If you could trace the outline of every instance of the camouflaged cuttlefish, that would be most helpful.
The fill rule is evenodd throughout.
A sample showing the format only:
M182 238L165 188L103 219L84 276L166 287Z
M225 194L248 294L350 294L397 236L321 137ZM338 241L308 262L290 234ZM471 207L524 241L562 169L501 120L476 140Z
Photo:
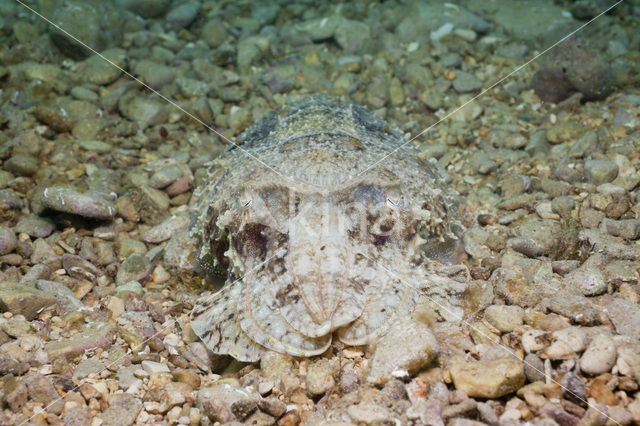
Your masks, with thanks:
M384 158L405 141L402 136L363 107L324 95L316 95L283 106L267 114L240 137L241 145L230 148L210 166L210 173L195 195L192 235L200 242L198 261L203 269L228 268L228 282L217 292L202 296L192 312L191 328L214 353L230 355L241 361L257 361L267 349L299 356L311 356L323 353L330 345L334 335L347 345L366 345L383 335L391 323L410 314L420 293L425 294L443 318L457 318L462 314L454 302L465 286L436 273L427 254L456 239L456 223L453 218L454 194L448 190L445 177L433 163L420 157L411 143Z

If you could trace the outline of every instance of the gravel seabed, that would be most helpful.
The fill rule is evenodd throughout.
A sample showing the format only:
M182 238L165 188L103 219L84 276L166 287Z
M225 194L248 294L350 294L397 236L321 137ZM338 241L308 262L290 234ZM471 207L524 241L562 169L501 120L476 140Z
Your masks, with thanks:
M250 2L177 0L33 0L24 3L102 53L96 56L14 0L0 0L0 424L130 425L135 424L300 424L593 425L640 424L640 30L640 1L627 0L597 18L612 3L605 1L470 1L459 3L409 1L322 3L299 1ZM393 331L375 347L332 346L324 355L309 359L272 353L253 365L209 353L190 328L189 314L199 294L210 286L193 271L193 252L188 233L190 199L207 172L204 164L216 158L237 135L275 106L316 92L327 92L365 106L411 137L436 124L414 141L425 158L434 158L451 178L450 186L461 194L460 219L465 227L462 260L472 277L464 321L448 322L431 318ZM520 69L520 65L596 16L579 34ZM130 73L156 92L144 88L125 73Z

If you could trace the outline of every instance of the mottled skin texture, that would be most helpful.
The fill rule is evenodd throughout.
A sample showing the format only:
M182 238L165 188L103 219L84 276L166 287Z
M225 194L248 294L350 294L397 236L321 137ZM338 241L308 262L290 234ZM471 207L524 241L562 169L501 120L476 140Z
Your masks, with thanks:
M378 339L393 322L408 318L420 294L425 296L444 320L459 318L462 312L456 306L465 285L436 272L438 266L424 254L455 240L453 215L454 195L446 189L445 178L431 162L419 158L411 143L374 167L368 168L403 142L402 136L362 107L326 96L317 95L284 106L269 113L241 136L242 148L232 147L210 166L210 174L196 193L192 233L200 242L199 263L206 271L215 268L229 268L228 280L219 292L202 296L192 314L192 328L214 353L228 354L241 361L256 361L268 349L300 356L313 356L325 351L335 336L348 345L366 345Z

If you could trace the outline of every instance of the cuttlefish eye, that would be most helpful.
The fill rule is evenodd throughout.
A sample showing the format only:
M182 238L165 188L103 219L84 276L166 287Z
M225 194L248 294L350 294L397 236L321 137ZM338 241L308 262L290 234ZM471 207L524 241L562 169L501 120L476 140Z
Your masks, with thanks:
M252 198L252 194L244 188L243 188L238 191L236 198L236 205L239 210L245 210L249 209L252 204L253 200Z
M388 190L386 194L386 203L391 209L402 208L406 206L406 200L404 195L399 188L393 188Z

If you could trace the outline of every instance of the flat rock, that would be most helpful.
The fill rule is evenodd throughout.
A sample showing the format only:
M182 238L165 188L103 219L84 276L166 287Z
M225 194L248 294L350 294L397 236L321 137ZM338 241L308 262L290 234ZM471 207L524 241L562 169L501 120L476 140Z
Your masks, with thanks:
M83 331L73 336L68 339L56 341L52 341L45 344L45 348L51 360L64 356L75 356L81 354L90 349L101 348L105 349L111 346L113 335L113 325L103 322L89 323Z
M587 347L580 360L580 368L585 374L597 375L605 373L611 370L616 363L617 355L617 350L614 340L609 336L604 334L600 334L593 337Z
M54 210L84 217L106 220L114 217L116 211L114 206L108 201L96 195L89 193L82 193L70 187L48 187L43 191L41 201L44 207Z
M131 395L124 393L116 402L112 404L98 416L102 421L101 426L128 426L134 424L139 413L142 408L142 403L136 398Z
M497 398L514 392L524 385L525 381L524 369L521 361L514 358L506 358L491 361L465 362L455 362L450 367L450 372L456 389L464 391L469 397L492 398Z
M223 423L239 420L236 415L247 411L247 407L253 406L256 407L261 398L259 394L251 388L244 388L230 384L220 384L215 386L199 389L197 396L197 407L208 416L211 421Z
M617 332L624 335L637 339L640 339L640 306L637 304L621 298L616 298L606 305L606 311Z
M390 330L379 341L371 362L371 370L367 379L371 383L379 384L384 383L395 377L405 377L430 364L437 357L439 346L430 328L425 324L411 320L394 324Z
M4 312L10 312L14 314L23 314L28 321L34 319L41 310L56 303L54 296L32 287L20 285L13 285L0 288L0 309Z

